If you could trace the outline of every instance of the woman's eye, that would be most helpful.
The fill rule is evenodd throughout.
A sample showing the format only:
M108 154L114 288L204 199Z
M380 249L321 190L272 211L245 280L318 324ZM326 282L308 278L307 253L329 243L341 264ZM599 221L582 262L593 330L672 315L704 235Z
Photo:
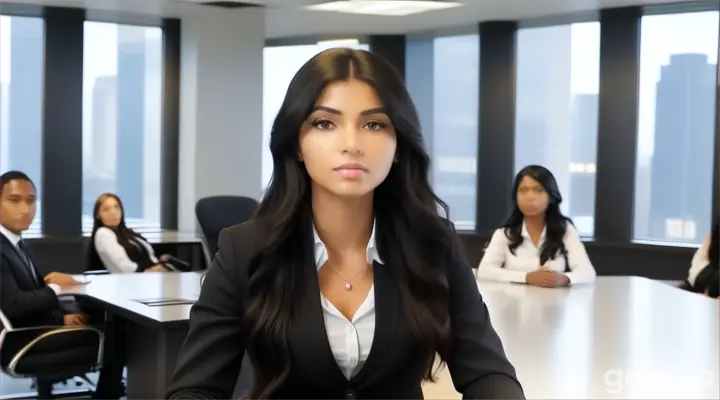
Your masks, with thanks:
M331 122L326 120L321 120L314 122L312 125L316 128L322 130L328 130L333 128L334 126L335 125Z
M386 128L387 126L386 124L379 122L369 122L366 124L366 128L369 130L381 130Z

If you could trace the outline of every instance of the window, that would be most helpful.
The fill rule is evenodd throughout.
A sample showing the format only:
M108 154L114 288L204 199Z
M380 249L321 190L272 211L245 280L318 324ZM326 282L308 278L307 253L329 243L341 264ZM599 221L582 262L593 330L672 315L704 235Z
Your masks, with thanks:
M42 117L44 34L44 21L39 18L0 16L0 174L9 170L18 170L27 174L34 182L38 191L38 196L41 196L42 170ZM40 233L41 225L42 211L38 202L38 211L30 229L30 233Z
M718 47L718 11L646 16L642 18L641 37L638 140L636 173L634 239L684 243L700 243L711 230L713 157L716 104L716 90Z
M479 101L479 34L442 37L427 39L416 39L408 41L406 56L406 83L419 113L427 148L432 157L431 180L437 195L448 204L451 210L450 218L459 230L474 230L476 217L478 113Z
M547 27L520 29L517 35L517 75L516 106L515 172L528 165L535 164L545 166L554 174L563 197L562 212L572 218L581 236L592 236L594 232L594 223L599 80L600 38L600 23L590 22Z
M83 96L83 226L85 232L91 230L93 219L93 206L99 195L105 192L116 193L123 201L126 223L131 227L142 230L160 230L160 208L162 89L162 29L155 27L133 26L94 22L85 22Z
M335 47L347 47L368 50L369 45L350 40L348 41L332 41L306 45L280 46L266 47L264 51L263 92L263 126L262 183L263 189L269 184L273 171L273 159L269 148L272 125L285 97L289 85L296 72L310 59L318 53L324 50Z

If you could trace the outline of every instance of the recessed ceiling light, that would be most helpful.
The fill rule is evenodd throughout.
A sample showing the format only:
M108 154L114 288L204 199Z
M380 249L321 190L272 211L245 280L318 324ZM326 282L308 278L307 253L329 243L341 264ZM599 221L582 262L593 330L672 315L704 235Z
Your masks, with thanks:
M359 45L359 39L336 39L334 40L326 40L318 41L316 45L327 47L353 47Z
M306 9L318 11L329 11L347 13L372 15L395 16L402 16L457 7L464 5L458 1L440 0L338 0L324 3L307 6Z

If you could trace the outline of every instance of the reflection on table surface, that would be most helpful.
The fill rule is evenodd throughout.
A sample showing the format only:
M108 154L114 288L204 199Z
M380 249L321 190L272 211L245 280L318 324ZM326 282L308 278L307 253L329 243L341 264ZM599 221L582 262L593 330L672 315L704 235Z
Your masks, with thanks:
M87 282L86 284L74 287L61 289L60 295L78 295L89 296L107 303L141 315L146 318L159 322L181 321L189 318L190 304L155 306L149 306L142 303L148 300L177 299L196 300L199 295L202 272L188 272L186 273L152 273L130 274L114 274L91 276L77 276L76 279Z
M720 309L718 301L683 291L662 283L639 277L600 277L594 286L581 286L565 289L547 289L515 284L482 282L478 285L490 312L493 324L502 340L509 358L513 363L528 398L657 398L718 398L720 393L719 376ZM448 399L461 397L453 388L448 370L444 367L437 383L424 385L425 397L429 399Z

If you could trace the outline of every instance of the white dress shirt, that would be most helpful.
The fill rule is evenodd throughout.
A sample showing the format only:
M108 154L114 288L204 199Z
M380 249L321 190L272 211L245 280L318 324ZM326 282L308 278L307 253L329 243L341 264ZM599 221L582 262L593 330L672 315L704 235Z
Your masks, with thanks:
M356 312L351 321L341 314L330 301L320 294L324 320L329 344L337 364L347 379L357 374L365 363L369 354L374 337L375 325L375 307L374 284L370 289L366 298ZM318 270L328 261L327 248L320 238L314 228L314 250L315 260ZM375 261L382 263L377 252L375 241L375 226L373 230L366 251L367 262L371 264Z
M711 235L708 235L703 242L700 248L695 253L691 262L691 266L689 270L687 280L690 285L694 287L696 278L710 262L709 257L709 250L711 242Z
M93 244L100 258L107 270L111 273L132 273L137 272L138 265L130 259L126 251L119 243L116 233L107 227L101 227L96 232ZM135 241L147 250L152 262L157 264L159 261L155 255L154 250L150 244L141 239L136 237Z
M526 227L523 222L522 231L523 242L515 249L515 254L511 253L509 247L510 240L505 236L504 228L496 230L486 249L478 268L477 275L478 279L518 283L526 283L526 274L540 269L540 250L544 242L546 233L544 228L537 248L532 241ZM565 257L559 252L554 259L546 261L544 266L554 271L562 273L568 277L571 284L588 283L594 282L596 273L577 231L569 222L563 241L567 252L568 266L571 272L565 273L566 267Z

